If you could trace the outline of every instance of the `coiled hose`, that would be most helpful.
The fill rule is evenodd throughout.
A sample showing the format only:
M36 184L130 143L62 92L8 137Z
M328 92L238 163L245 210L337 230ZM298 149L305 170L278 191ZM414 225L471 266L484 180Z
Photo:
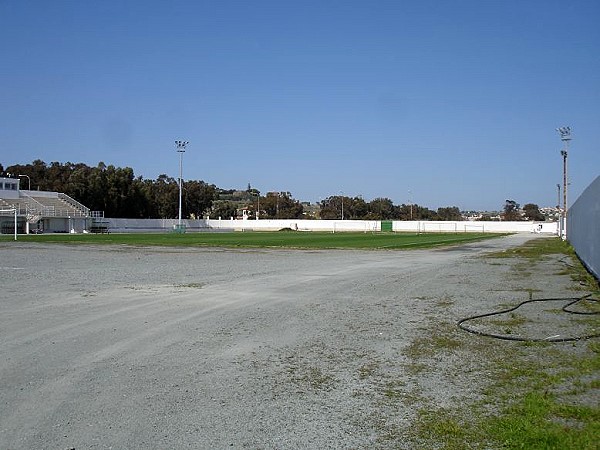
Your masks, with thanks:
M591 294L580 297L560 298L532 299L522 302L511 308L499 311L471 316L461 319L457 325L463 330L477 335L490 337L503 340L530 342L564 342L584 340L600 337L600 332L582 336L571 337L551 336L544 338L531 338L485 332L474 329L465 325L466 322L481 318L509 313L516 310L522 306L530 303L539 302L564 301L570 301L561 308L566 313L584 315L591 315L600 314L600 311L588 312L576 311L568 308L584 300L591 302L600 303L600 300L590 298Z

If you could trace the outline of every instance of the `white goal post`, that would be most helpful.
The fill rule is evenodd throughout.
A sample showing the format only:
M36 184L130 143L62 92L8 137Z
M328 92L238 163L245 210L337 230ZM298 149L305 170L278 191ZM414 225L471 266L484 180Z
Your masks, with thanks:
M16 242L17 238L17 209L15 208L11 208L7 209L0 209L0 215L3 215L3 213L13 213L14 215L14 239Z
M466 221L462 222L446 221L423 221L418 223L418 232L421 233L455 233L472 232L485 233L485 225L482 223L475 223Z

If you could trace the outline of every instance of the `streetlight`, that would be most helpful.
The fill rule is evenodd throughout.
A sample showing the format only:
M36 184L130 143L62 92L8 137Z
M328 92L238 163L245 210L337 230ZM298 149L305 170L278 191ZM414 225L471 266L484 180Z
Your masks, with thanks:
M560 127L556 129L559 133L564 145L564 149L560 151L563 158L563 219L562 230L561 237L564 232L564 240L567 236L566 228L567 216L568 205L567 204L567 188L568 184L567 179L567 159L568 153L569 143L571 139L571 128L567 126L563 127Z
M26 177L28 180L28 190L31 190L31 181L29 176L24 174L19 174L18 177Z
M189 144L189 141L176 140L175 142L176 150L179 154L180 158L179 159L180 172L179 177L179 205L178 226L178 230L181 231L182 229L182 165L183 153L185 152L187 144Z
M257 191L256 193L257 197L257 208L255 216L255 220L259 220L260 204L260 192Z
M255 214L255 220L259 220L260 202L260 191L257 190L257 189L253 189L248 191L252 197L252 195L257 195L257 208Z

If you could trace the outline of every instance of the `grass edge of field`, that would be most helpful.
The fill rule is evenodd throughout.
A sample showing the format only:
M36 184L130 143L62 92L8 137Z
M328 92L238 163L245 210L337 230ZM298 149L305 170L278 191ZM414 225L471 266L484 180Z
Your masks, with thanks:
M69 234L23 235L16 241L32 243L85 245L111 245L218 248L256 248L314 250L318 249L391 250L423 249L458 245L506 236L511 233L388 233L340 232L336 233L322 232L301 233L297 232L261 232L252 232L187 233L183 234L171 233L118 233L97 235L93 234ZM11 240L2 235L0 242L10 242Z
M494 343L489 340L479 341L479 345L470 344L469 349L477 358L489 358L485 371L490 380L481 400L454 411L430 405L419 409L412 438L424 445L444 450L481 449L598 450L598 437L600 433L600 407L583 403L579 399L588 395L598 395L600 388L600 340L595 339L571 344L521 343L514 345L510 360L499 358L494 351ZM570 245L557 237L550 240L536 239L504 252L488 253L484 258L511 258L515 265L524 260L534 264L553 254L569 259L562 274L569 275L573 283L572 289L591 291L597 299L600 293L598 281L588 273ZM428 345L427 354L453 351L459 343L453 340L451 347L438 338L439 343L434 351ZM578 344L584 351L574 355L568 350ZM542 352L541 359L531 358L531 352ZM419 366L422 355L417 355L411 363ZM597 326L597 316L589 316L593 326Z

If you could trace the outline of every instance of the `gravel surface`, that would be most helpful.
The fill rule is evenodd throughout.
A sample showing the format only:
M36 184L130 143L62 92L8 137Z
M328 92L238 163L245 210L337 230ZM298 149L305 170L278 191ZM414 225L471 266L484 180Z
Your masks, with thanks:
M456 328L459 318L529 298L511 264L479 257L483 254L521 244L534 236L521 234L445 249L409 251L330 251L244 250L70 246L0 243L0 449L199 449L416 448L412 427L418 410L433 405L454 408L477 398L485 383L485 367L462 350L438 355L430 351L435 339L482 340ZM572 296L565 278L540 269L528 283L540 294Z

